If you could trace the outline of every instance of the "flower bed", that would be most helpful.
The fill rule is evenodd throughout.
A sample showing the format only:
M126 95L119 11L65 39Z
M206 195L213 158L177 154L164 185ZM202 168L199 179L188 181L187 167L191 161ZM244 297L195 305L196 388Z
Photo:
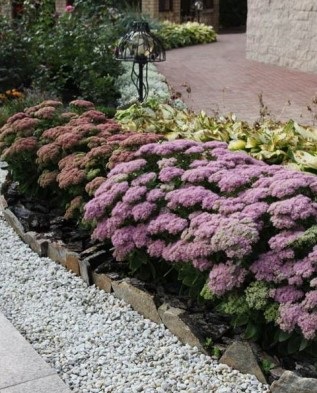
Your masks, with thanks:
M273 331L270 340L279 342L286 331L296 339L297 350L308 345L308 341L315 338L317 326L316 299L317 205L316 201L317 181L315 176L290 170L278 165L269 166L242 153L233 153L227 150L227 145L220 142L173 141L160 144L148 144L139 149L134 160L120 164L111 170L106 181L97 189L95 196L85 207L85 219L97 223L92 237L102 241L110 238L114 248L114 255L117 260L129 260L132 265L136 264L135 259L159 264L161 260L166 261L179 271L184 284L199 290L203 297L215 300L223 311L234 316L236 324L246 324L249 338L259 337L263 332L259 329L265 325Z
M76 99L67 109L58 101L46 101L13 116L0 131L1 152L8 162L10 175L19 182L24 193L46 198L64 210L66 219L75 218L80 226L85 202L85 228L94 227L93 237L113 246L115 259L128 261L133 274L148 269L147 279L163 280L169 275L181 282L191 295L209 301L222 312L230 315L235 326L244 325L246 337L258 340L270 348L276 345L285 353L313 350L316 345L316 224L317 208L316 201L317 181L314 175L293 171L278 165L268 165L240 152L229 152L226 143L216 141L203 143L187 140L161 142L164 138L158 134L124 131L118 123L96 110L91 102ZM218 135L226 133L219 129Z

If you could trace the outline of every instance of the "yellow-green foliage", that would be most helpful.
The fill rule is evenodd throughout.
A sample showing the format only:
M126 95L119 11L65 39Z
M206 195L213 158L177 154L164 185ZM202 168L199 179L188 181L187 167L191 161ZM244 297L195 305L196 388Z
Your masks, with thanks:
M223 117L219 118L208 116L203 111L197 114L186 109L178 109L166 103L149 102L145 104L135 104L127 109L117 111L116 118L126 130L149 131L164 134L167 139L171 140L181 138L205 142L211 140L217 140L227 142L230 150L243 150L255 158L259 159L271 164L286 164L296 169L305 170L317 173L317 127L302 126L291 120L286 123L282 123L270 120L265 120L252 126L246 122L236 120L234 116Z
M204 24L196 22L189 22L181 24L172 23L172 22L165 21L157 32L157 34L163 42L165 48L168 49L192 45L198 44L211 43L216 41L216 34L212 26L208 26Z

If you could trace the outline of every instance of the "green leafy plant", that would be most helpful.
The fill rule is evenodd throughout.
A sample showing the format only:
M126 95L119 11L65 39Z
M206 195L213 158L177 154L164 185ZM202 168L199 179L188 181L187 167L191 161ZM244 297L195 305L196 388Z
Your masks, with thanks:
M117 111L116 118L125 129L156 132L162 133L170 140L181 138L204 142L214 140L223 141L229 144L229 149L233 151L244 151L255 158L271 164L281 164L288 165L294 169L303 170L317 173L317 128L312 126L303 126L291 120L285 124L267 119L253 125L238 120L232 115L220 118L208 116L203 111L197 114L187 109L178 109L173 102L160 102L156 100L150 100L144 104L135 103L126 109Z
M9 89L16 88L27 87L31 84L32 78L36 65L36 61L34 57L32 41L31 40L30 34L19 20L14 25L8 20L0 15L0 81L1 93Z
M168 49L186 46L199 44L210 43L216 41L216 34L213 28L209 26L195 22L187 22L182 24L178 24L166 21L165 21L157 31L157 34L162 41L166 49Z
M276 365L276 364L268 359L265 358L261 360L260 365L260 366L265 375L269 374L270 370L277 366Z

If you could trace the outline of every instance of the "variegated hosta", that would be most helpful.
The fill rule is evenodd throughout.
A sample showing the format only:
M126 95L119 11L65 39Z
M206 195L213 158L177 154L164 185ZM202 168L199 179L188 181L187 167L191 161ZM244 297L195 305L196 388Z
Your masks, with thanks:
M186 109L178 109L174 106L166 103L155 103L151 102L144 104L136 104L125 110L119 110L116 116L117 120L122 124L123 128L144 131L158 132L164 134L167 139L172 140L180 138L204 142L215 140L227 142L230 150L243 150L253 157L272 164L279 163L289 165L296 169L310 171L317 174L317 128L312 126L302 126L291 120L286 123L275 122L271 120L266 120L252 126L245 122L237 120L234 115L216 118L207 115L203 111L198 114Z

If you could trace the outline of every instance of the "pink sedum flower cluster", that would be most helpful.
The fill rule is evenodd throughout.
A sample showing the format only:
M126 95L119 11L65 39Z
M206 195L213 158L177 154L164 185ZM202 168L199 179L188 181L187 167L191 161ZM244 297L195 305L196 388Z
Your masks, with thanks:
M270 287L269 302L279 304L278 324L284 330L300 329L305 338L310 339L315 337L317 330L317 247L315 239L299 250L294 246L313 229L317 219L316 176L305 173L299 173L277 165L269 166L242 153L233 153L227 150L226 144L219 142L204 143L182 140L172 142L152 143L141 146L132 160L117 164L97 190L94 198L85 205L85 220L97 222L92 236L99 240L111 239L114 249L114 256L119 260L126 260L136 249L141 249L151 256L172 263L189 263L209 276L207 284L214 295L223 296L234 290L243 290L253 281L263 281Z

